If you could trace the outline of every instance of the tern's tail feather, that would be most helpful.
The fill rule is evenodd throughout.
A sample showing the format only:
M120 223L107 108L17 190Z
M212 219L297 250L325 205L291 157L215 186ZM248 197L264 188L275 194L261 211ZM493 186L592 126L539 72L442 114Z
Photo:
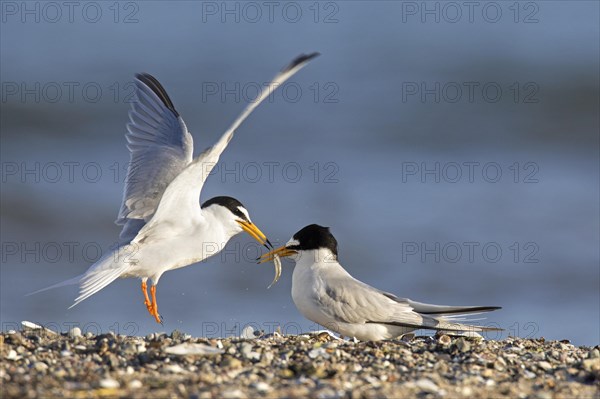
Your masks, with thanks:
M131 263L119 261L119 259L124 260L124 257L120 256L120 252L114 252L106 255L102 258L88 270L80 280L79 296L75 300L74 304L69 307L69 309L75 306L96 293L111 283L118 278L129 269ZM122 247L114 251L127 251L127 247Z
M503 329L498 327L491 327L460 323L452 319L444 319L436 319L436 321L426 328L444 331L451 331L474 332L499 331L503 331ZM427 325L430 324L428 320L423 324ZM464 321L469 322L469 319Z
M484 306L451 306L427 304L405 299L403 303L408 303L412 310L420 316L420 321L416 323L414 319L406 319L403 312L382 324L388 324L403 327L418 329L422 328L443 331L481 332L490 331L503 331L499 327L475 325L470 323L483 319L473 319L472 316L477 314L500 309L500 307Z
M129 268L129 264L116 261L116 257L110 252L87 270L84 274L54 285L42 289L27 295L31 295L51 289L69 285L74 285L79 284L79 294L74 303L68 308L70 309L99 291L121 276Z
M83 274L67 280L38 290L27 294L25 294L25 296L29 296L33 295L49 290L65 286L79 284L79 283L84 276L86 274Z
M434 315L448 315L473 314L487 312L501 309L501 307L493 306L450 306L429 304L408 300L407 299L408 304L417 312L421 314Z
M481 332L490 331L503 331L500 327L484 326L470 324L476 321L484 319L484 318L473 319L472 316L481 313L500 309L500 307L478 306L443 306L423 304L419 304L420 312L424 319L424 324L431 326L432 329L448 331Z
M458 322L454 319L447 319L443 317L435 318L424 316L420 322L416 323L413 321L393 320L384 322L367 322L370 323L374 323L391 325L413 329L428 329L442 331L473 332L496 331L503 331L503 328L482 326L462 323Z

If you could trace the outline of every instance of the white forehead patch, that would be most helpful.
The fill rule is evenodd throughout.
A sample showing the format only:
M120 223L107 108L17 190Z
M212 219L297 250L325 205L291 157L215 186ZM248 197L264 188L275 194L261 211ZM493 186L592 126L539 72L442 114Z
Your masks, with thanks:
M299 241L292 238L293 239L291 239L284 245L287 247L292 246L296 246L300 244Z
M249 222L251 220L248 212L244 207L238 206L238 210L243 213L246 217Z

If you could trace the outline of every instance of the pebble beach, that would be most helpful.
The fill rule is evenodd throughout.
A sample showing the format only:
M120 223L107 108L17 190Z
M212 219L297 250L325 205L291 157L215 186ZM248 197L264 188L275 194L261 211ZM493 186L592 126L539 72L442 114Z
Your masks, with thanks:
M144 338L111 334L83 334L76 328L67 333L59 333L38 327L2 332L0 336L0 398L70 397L81 398L125 397L140 398L289 398L304 397L327 398L461 398L484 397L531 398L598 398L600 394L600 347L577 347L566 341L511 338L499 341L439 334L435 336L406 336L398 340L375 342L358 342L338 338L327 332L295 336L270 334L251 339L234 338L214 339L199 338L180 332L150 334Z

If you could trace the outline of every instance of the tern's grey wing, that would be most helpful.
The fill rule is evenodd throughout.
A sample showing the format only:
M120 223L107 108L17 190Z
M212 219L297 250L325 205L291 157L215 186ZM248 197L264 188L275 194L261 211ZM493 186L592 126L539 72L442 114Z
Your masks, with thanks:
M502 307L494 306L461 306L439 305L418 302L405 298L400 298L393 294L380 290L376 290L383 295L399 303L406 304L410 306L415 312L425 315L434 315L444 316L468 314L474 314L488 312L500 309Z
M452 313L459 314L487 311L497 309L493 307L464 307L444 306L424 304L407 299L399 298L392 294L379 290L353 278L348 274L340 274L327 277L323 295L318 299L322 310L329 313L329 320L348 323L369 323L384 324L419 329L419 328L462 331L469 330L475 331L498 330L497 328L460 324L462 320L444 316Z
M136 98L129 113L130 122L127 126L127 145L130 152L130 159L122 203L116 223L124 226L119 239L122 243L131 241L155 212L166 188L192 160L193 140L184 123L162 85L150 74L136 74Z
M325 312L332 321L356 324L360 324L372 322L382 322L401 321L411 326L422 324L422 317L406 302L400 302L392 298L387 294L355 279L346 273L335 276L330 275L324 280L325 284L317 305Z
M164 193L152 222L153 225L167 220L173 223L183 223L188 220L192 212L199 211L198 202L203 185L215 165L218 161L221 154L225 149L232 138L236 130L241 124L252 112L256 108L290 77L300 70L319 53L313 53L308 55L302 55L296 58L274 78L265 90L261 92L258 98L248 105L221 137L214 146L209 148L191 162L172 182ZM151 229L152 225L146 228Z

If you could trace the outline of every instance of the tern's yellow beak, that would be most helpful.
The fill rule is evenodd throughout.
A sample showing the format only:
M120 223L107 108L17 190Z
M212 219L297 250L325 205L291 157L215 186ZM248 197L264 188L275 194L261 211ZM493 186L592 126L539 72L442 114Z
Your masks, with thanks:
M245 221L241 220L236 220L238 224L240 224L241 228L251 236L257 241L269 249L273 248L272 244L257 226L250 222Z
M281 246L281 247L274 249L269 252L262 255L257 259L259 264L272 261L277 254L281 258L293 255L297 253L297 251L288 248L284 246Z

